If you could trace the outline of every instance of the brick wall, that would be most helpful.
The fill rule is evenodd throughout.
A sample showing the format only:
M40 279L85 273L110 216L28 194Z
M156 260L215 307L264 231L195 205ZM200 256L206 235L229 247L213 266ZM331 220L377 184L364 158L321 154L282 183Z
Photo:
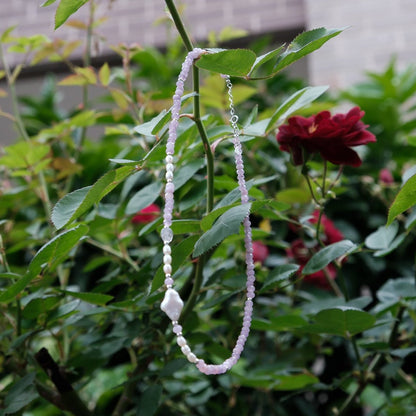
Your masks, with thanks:
M344 87L364 79L364 71L378 71L383 70L393 55L397 56L399 68L416 61L416 0L375 0L357 1L335 0L305 0L307 27L350 27L309 58L309 68L310 82L314 84L328 84L334 87Z

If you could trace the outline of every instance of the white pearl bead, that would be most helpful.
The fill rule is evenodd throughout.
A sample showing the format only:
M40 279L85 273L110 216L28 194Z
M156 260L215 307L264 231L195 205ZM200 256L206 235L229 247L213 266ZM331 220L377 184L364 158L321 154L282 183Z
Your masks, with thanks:
M163 254L171 254L171 247L168 245L164 245L163 250Z
M173 156L171 155L167 155L165 159L166 163L168 163L168 164L173 162Z
M166 171L169 172L173 172L174 170L174 165L171 163L167 163L166 166Z
M163 269L164 273L167 274L171 274L172 272L172 268L170 264L164 264Z
M168 264L170 265L172 261L172 257L168 254L166 254L165 256L164 254L163 261L163 262L165 265Z
M187 345L185 345L181 347L181 352L182 350L183 354L187 356L188 355L191 353L191 350L189 346Z
M178 336L177 339L177 344L181 347L185 346L187 343L186 339L182 336Z
M180 315L183 308L183 302L179 294L175 289L169 288L166 292L163 300L161 304L161 308L167 315L172 321L178 321Z
M165 176L168 181L173 179L173 172L171 171L167 171Z
M188 360L188 361L192 363L196 363L198 360L195 354L191 352L190 353L186 355L186 357Z

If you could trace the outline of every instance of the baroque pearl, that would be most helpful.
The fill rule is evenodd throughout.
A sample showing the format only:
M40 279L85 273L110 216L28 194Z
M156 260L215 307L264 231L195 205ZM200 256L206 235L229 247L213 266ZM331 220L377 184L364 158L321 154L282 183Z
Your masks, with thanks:
M166 313L167 316L173 321L178 321L180 315L183 308L183 302L178 292L171 288L167 288L164 298L161 304L161 310Z

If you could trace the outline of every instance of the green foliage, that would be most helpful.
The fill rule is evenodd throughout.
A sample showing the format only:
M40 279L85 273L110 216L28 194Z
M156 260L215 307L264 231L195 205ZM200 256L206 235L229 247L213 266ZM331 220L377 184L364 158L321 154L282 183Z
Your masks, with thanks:
M123 67L81 65L68 67L70 74L60 82L61 88L84 93L82 106L62 111L54 77L47 77L39 97L16 97L14 88L5 91L19 113L4 115L17 124L16 141L5 148L0 158L0 214L0 415L138 415L213 414L340 415L370 413L376 415L413 414L416 292L414 277L415 179L413 165L414 112L409 105L416 91L414 71L397 72L392 63L383 74L370 74L370 81L342 95L361 104L380 141L363 155L363 168L341 171L313 156L301 169L291 166L288 156L277 149L276 130L293 114L309 115L327 104L320 100L328 87L310 87L279 72L319 48L342 31L321 28L302 33L287 47L270 48L267 39L242 49L211 49L195 63L200 72L200 91L186 91L176 141L172 257L173 278L187 304L181 322L188 341L207 362L220 362L229 357L241 327L245 261L242 222L249 213L253 229L256 282L252 330L241 360L227 375L206 378L182 357L160 308L164 278L161 240L164 164L172 92L185 54L179 43L169 44L165 54L150 48L122 45L113 48L123 61ZM22 68L45 60L68 62L76 48L89 46L58 39L52 42L42 36L14 37L12 27L1 35L1 46L21 55L22 63L13 70L0 73L13 88ZM241 205L231 142L227 95L221 73L233 75L233 92L241 129L250 203ZM43 6L57 3L56 26L60 26L88 1L48 1ZM379 169L387 164L394 178L389 184L379 180ZM78 22L80 30L91 30L98 21ZM210 41L242 34L228 29ZM97 101L87 95L91 86L101 93ZM206 153L210 147L215 161L212 172ZM190 115L199 102L202 116ZM213 192L207 195L207 185L213 177ZM46 350L51 358L46 362L39 357ZM151 212L141 211L153 203ZM324 216L315 217L316 207Z

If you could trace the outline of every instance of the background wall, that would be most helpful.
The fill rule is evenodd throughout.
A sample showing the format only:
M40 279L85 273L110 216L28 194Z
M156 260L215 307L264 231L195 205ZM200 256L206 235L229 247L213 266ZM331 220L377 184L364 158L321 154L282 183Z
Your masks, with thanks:
M356 1L334 0L305 0L307 28L311 28L323 26L330 27L350 27L334 40L329 42L321 49L309 57L309 79L312 84L328 84L336 88L345 87L363 79L365 71L380 71L384 69L393 55L397 56L399 68L416 62L416 0L374 0Z
M365 70L382 71L393 55L397 56L399 67L403 67L416 60L416 0L367 0L363 1L323 0L177 0L186 24L196 40L206 39L209 32L218 31L227 26L247 30L250 36L270 33L277 34L277 44L291 39L304 28L329 27L349 27L341 34L299 64L292 72L306 76L312 85L329 85L333 88L344 88L363 79ZM99 33L106 38L109 44L128 43L138 43L143 45L163 46L170 37L177 36L175 30L169 30L167 24L160 24L167 16L163 0L100 0L97 16L109 16L108 20L98 28ZM39 7L43 0L12 0L0 12L0 31L17 24L16 35L29 35L41 32L51 38L77 39L81 32L65 25L54 32L53 19L57 4L44 8ZM40 87L39 80L32 77L19 81L19 92L36 94ZM9 141L15 136L10 122L0 118L0 144ZM71 19L85 20L89 12L86 4ZM108 54L112 51L97 43L96 55ZM18 63L19 55L8 55L12 65ZM7 111L7 99L0 99L0 107Z

